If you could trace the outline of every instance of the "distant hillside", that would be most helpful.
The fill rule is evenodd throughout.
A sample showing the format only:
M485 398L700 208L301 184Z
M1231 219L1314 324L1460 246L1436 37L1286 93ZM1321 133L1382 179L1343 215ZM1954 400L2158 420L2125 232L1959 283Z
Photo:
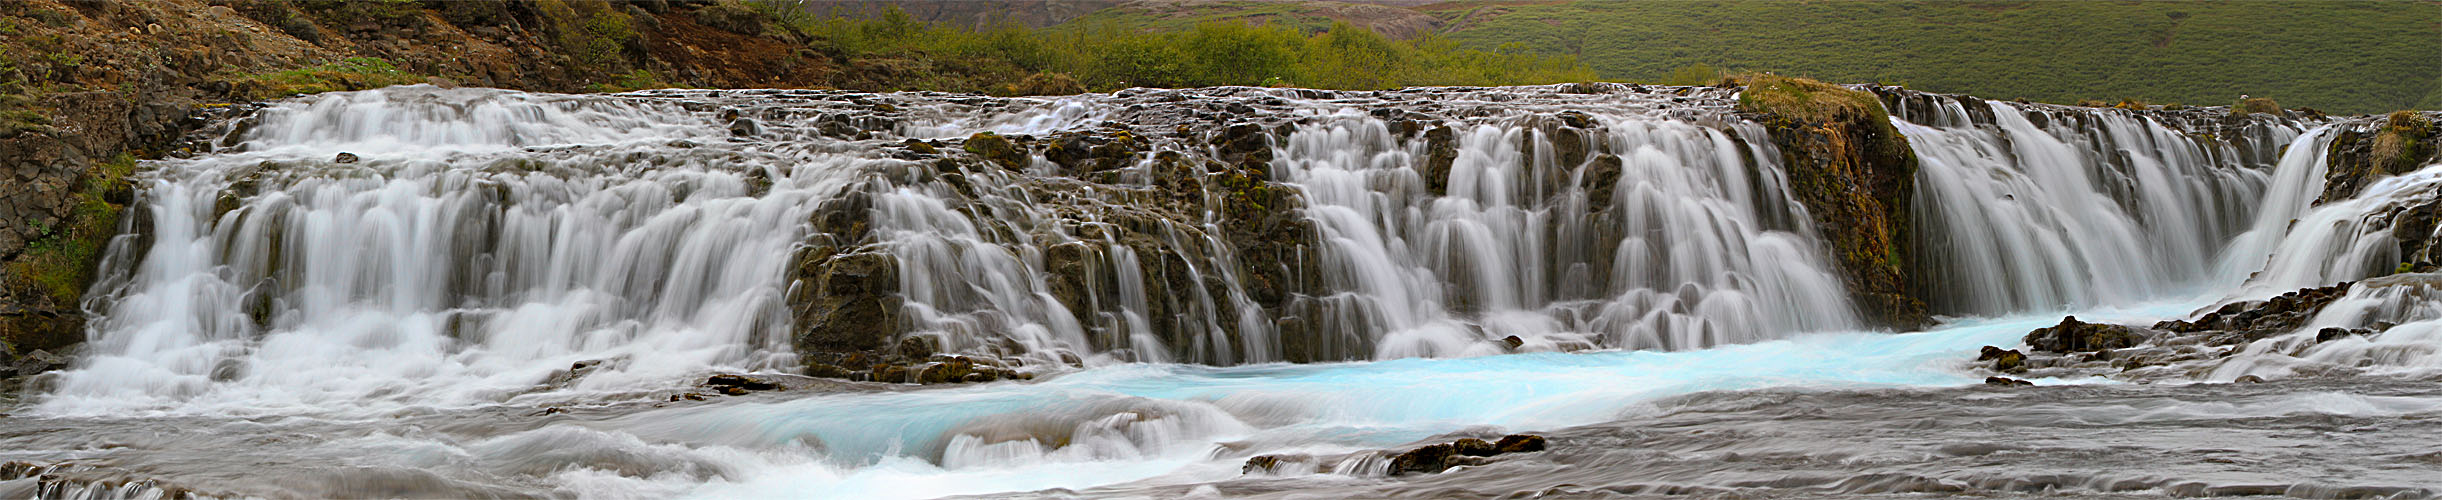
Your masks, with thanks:
M2334 113L2371 113L2407 108L2442 110L2442 1L2371 1L2119 2L2079 1L1965 2L1882 1L1472 0L1418 5L1414 2L1288 2L1249 0L1136 0L1068 21L1072 25L1122 26L1155 31L1183 30L1208 21L1270 22L1313 32L1341 20L1402 39L1437 32L1470 48L1575 55L1605 78L1659 83L1709 73L1708 69L1770 71L1835 81L1897 83L1924 90L2068 103L2091 100L2224 105L2244 94L2273 97L2284 105L2311 107Z

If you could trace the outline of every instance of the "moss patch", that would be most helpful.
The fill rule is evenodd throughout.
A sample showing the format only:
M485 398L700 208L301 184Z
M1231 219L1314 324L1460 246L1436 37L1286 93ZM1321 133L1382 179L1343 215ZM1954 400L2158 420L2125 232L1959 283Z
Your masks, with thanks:
M2236 114L2278 114L2282 112L2281 106L2271 98L2256 97L2239 100L2231 106L2231 111Z
M336 91L359 90L425 82L425 76L402 71L384 58L356 57L315 66L243 76L238 79L244 96L259 100L297 94L307 94Z
M1864 118L1879 121L1887 121L1887 114L1874 96L1866 92L1809 79L1766 74L1755 74L1739 77L1747 87L1740 95L1737 107L1740 111L1770 115L1789 121L1801 123L1826 123Z

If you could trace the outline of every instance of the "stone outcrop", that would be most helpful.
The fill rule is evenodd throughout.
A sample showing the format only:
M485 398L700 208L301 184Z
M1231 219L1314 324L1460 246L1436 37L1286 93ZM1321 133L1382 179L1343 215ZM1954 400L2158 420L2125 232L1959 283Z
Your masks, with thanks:
M2074 316L2068 316L2059 325L2033 330L2024 339L2024 343L2036 351L2060 353L2094 352L2132 347L2146 341L2151 335L2139 328L2113 324L2088 323L2077 320Z
M2316 202L2322 203L2355 197L2368 185L2383 178L2405 173L2442 161L2442 138L2438 138L2434 122L2442 113L2401 111L2339 129L2326 156L2325 188ZM2427 214L2425 225L2430 230L2432 216Z
M1227 355L1229 347L1208 345L1197 333L1209 328L1235 332L1246 305L1264 310L1255 317L1274 318L1311 282L1315 228L1301 216L1296 191L1270 178L1267 147L1236 146L1230 161L1181 153L1175 146L1156 154L1146 138L1124 129L1070 132L1044 137L983 133L946 143L910 140L891 145L894 157L916 162L917 170L905 176L870 178L816 211L814 237L800 257L791 304L798 311L795 344L811 375L878 381L932 383L981 382L1031 376L995 356L1020 351L1019 346L963 345L914 332L912 320L902 316L896 258L871 233L874 189L920 188L944 199L1006 248L1038 249L1047 295L1088 330L1088 348L1097 353L1127 347L1123 307L1137 307L1145 326L1176 352L1138 354L1164 360ZM1169 136L1161 140L1209 143L1229 151L1233 144L1266 144L1268 130L1261 127L1220 127L1211 137ZM1030 216L993 216L1023 204ZM1123 296L1123 281L1141 289L1141 297ZM1291 345L1290 360L1308 361Z
M1740 110L1767 127L1800 201L1806 206L1820 234L1831 243L1834 258L1867 320L1902 331L1921 329L1931 323L1924 301L1909 288L1911 226L1910 210L1918 161L1906 138L1891 126L1880 102L1870 93L1809 80L1758 76L1741 98ZM1795 95L1788 99L1772 99L1776 95ZM1783 90L1757 89L1765 84Z

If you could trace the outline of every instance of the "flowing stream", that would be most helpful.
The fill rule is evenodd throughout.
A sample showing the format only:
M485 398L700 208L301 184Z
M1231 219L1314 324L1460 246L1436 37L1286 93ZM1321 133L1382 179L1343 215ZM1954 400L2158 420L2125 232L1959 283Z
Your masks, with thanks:
M1732 110L1732 89L1579 85L1363 92L1222 88L1031 98L809 91L660 91L584 96L411 86L268 102L212 130L208 152L145 163L138 200L88 300L90 340L69 369L36 377L0 425L0 495L51 498L272 497L929 498L947 496L1089 497L1898 496L1971 492L2341 497L2440 496L2442 328L2429 283L2410 278L2354 289L2300 333L2244 346L2194 382L2297 378L2269 384L2128 384L2105 378L2040 378L2040 393L1986 389L1970 363L1982 345L2007 346L2064 315L2145 325L2219 303L2382 274L2400 259L2373 214L2442 193L2442 165L2374 183L2357 198L2316 205L2336 124L2026 105L1883 89L1919 161L1910 223L1917 285L1942 323L1919 333L1882 332L1856 302L1767 129ZM916 345L986 361L1031 379L939 386L793 376L842 355L809 348L859 328L886 332L861 354ZM1550 436L1553 450L1433 475L1389 475L1391 454L1421 443L1526 432ZM790 390L687 399L713 373L750 373L787 381ZM978 131L1054 144L990 162ZM2315 329L2380 324L2391 334L2316 344ZM2368 369L2362 377L2312 378L2333 365ZM1242 469L1255 456L1283 457L1271 471ZM885 302L803 303L857 293Z

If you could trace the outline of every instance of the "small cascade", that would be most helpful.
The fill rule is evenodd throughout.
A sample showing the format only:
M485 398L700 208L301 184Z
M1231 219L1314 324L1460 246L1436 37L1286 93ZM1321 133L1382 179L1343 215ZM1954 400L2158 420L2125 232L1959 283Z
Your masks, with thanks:
M1897 93L1894 122L1916 150L1921 163L1915 208L1920 292L1938 313L1991 315L2019 311L2050 311L2191 293L2227 271L2220 263L2226 246L2256 223L2266 195L2276 186L2273 153L2300 135L2300 125L2274 118L2182 119L2181 115L2010 103L1929 94Z
M1306 212L1323 232L1324 287L1339 293L1311 302L1311 335L1372 342L1377 357L1446 356L1500 351L1486 342L1514 336L1525 345L1676 349L1751 342L1797 332L1854 328L1853 308L1796 201L1770 142L1756 124L1734 121L1718 126L1639 113L1509 114L1490 121L1396 134L1391 122L1350 110L1327 116L1290 134L1277 149L1275 167L1311 200Z
M2361 374L2429 374L2442 369L2442 275L2410 273L2385 276L2356 282L2346 294L2329 305L2297 331L2249 343L2216 366L2208 380L2229 381L2245 376L2272 378Z

